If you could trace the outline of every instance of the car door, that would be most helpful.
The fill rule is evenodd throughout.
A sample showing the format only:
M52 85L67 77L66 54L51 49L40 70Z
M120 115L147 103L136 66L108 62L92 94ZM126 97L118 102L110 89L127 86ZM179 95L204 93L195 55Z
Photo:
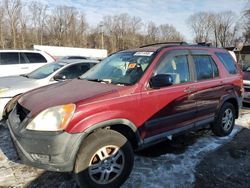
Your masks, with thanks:
M19 53L17 52L3 52L1 53L0 54L0 76L6 76L22 74L23 72L21 68L21 66L19 62Z
M175 50L170 52L166 52L156 66L152 76L159 74L167 74L172 75L173 79L173 85L165 87L159 88L153 88L149 86L142 93L141 108L142 112L150 119L145 120L145 124L141 130L140 129L142 137L147 138L152 137L155 135L160 136L168 131L180 129L189 127L194 125L194 120L196 112L196 102L193 97L192 92L193 77L191 64L189 62L190 57L188 50Z
M220 99L225 93L225 88L222 83L222 81L220 78L219 70L216 64L211 55L208 51L204 50L192 50L191 52L192 62L194 63L196 78L195 90L194 97L197 102L197 110L196 123L197 125L211 122L214 118L216 110L218 107Z

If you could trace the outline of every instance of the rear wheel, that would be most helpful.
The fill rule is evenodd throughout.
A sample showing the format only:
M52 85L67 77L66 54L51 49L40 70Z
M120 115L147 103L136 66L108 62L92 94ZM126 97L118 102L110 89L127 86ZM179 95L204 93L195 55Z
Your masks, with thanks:
M76 160L75 165L75 171L74 169L76 179L80 187L106 188L113 188L118 187L124 183L128 177L132 169L134 160L134 156L133 151L131 145L125 137L116 131L103 129L105 130L99 130L93 133L83 141L83 143L79 150Z
M220 110L218 116L212 126L212 130L215 135L220 136L225 136L229 135L232 131L234 127L235 121L235 119L236 115L234 106L230 103L226 103L228 102L224 103Z

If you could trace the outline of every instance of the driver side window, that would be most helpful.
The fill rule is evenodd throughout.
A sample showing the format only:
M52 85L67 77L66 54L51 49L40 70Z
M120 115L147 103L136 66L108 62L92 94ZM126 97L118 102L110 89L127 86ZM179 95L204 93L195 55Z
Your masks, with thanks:
M58 74L63 75L67 78L65 79L73 79L78 77L82 75L87 71L90 69L90 65L86 63L82 64L77 64L67 67L64 69Z
M188 64L188 59L186 55L179 55L181 56L176 56L168 58L163 59L155 71L155 75L162 74L167 74L173 77L173 84L178 84L188 82L190 81L189 69Z

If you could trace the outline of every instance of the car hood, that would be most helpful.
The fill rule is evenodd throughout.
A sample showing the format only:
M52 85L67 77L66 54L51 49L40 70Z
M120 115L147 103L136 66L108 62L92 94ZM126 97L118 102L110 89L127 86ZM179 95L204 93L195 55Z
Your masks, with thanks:
M34 80L21 76L8 76L6 77L1 77L0 80L0 86L1 88L6 87L10 88L11 87L16 87L20 85L20 83L24 83L29 82L32 80L32 81Z
M96 98L101 97L107 94L116 93L118 96L118 91L121 86L119 86L108 84L94 82L83 80L77 79L67 81L54 84L42 87L31 91L24 94L18 101L22 106L31 111L31 116L35 116L42 111L50 107L55 106L72 103L76 103L80 101L92 98Z
M17 94L25 92L39 86L43 86L41 85L39 80L30 79L22 76L9 76L5 77L1 77L0 80L0 88L7 88L9 89L1 93L0 94L1 97L12 97L16 95Z

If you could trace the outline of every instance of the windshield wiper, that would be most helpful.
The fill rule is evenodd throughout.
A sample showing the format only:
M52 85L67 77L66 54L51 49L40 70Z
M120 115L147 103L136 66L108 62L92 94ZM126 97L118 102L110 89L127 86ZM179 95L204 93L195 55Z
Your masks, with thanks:
M134 85L132 83L128 83L120 82L112 82L112 84L125 86Z
M112 81L111 79L87 79L85 80L96 82L105 83L109 84L113 82Z
M26 74L21 74L20 76L28 78L30 77Z

